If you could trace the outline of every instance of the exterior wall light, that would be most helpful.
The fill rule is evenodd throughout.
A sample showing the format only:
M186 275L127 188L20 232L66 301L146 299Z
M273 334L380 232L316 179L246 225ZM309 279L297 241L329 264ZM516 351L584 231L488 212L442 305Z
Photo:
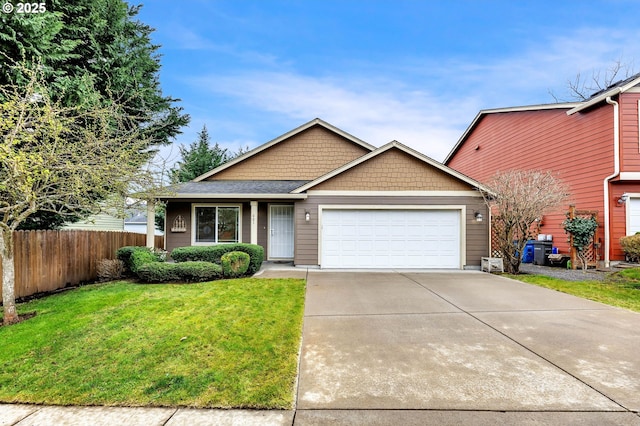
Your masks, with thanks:
M623 204L627 201L628 197L628 195L627 193L623 193L619 199L617 200L618 204L622 205Z
M305 211L305 221L308 222L310 221L310 213L309 211Z
M475 212L474 216L476 221L478 222L482 222L483 220L483 215L479 212Z

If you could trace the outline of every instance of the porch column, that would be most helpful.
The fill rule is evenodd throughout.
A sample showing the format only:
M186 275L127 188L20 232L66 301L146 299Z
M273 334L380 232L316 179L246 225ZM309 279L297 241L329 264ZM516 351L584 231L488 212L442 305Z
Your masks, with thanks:
M258 201L250 201L251 213L251 225L250 244L257 244L258 228Z
M155 245L155 200L147 200L147 227L146 246L153 249Z

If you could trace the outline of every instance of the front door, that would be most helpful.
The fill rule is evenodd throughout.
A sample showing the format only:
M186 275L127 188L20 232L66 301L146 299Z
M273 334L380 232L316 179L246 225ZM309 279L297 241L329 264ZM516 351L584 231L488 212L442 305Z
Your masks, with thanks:
M294 205L270 205L269 214L269 246L268 259L293 259L294 255Z

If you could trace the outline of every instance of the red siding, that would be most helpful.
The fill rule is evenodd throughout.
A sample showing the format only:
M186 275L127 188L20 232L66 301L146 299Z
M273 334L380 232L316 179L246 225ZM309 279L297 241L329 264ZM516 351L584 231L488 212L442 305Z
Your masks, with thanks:
M620 105L620 128L621 152L621 172L640 171L640 143L638 131L639 120L638 109L638 101L640 98L640 94L636 93L627 93L620 97L619 103Z
M613 129L612 106L606 105L568 116L565 109L490 113L481 117L456 153L452 156L447 165L484 183L497 171L516 169L553 171L566 183L571 194L570 202L576 204L578 209L600 210L600 217L604 214L603 191L603 179L613 172ZM561 225L569 206L564 207L544 217L541 233L554 235L554 244L563 252L569 252L566 237ZM599 232L603 235L602 227Z

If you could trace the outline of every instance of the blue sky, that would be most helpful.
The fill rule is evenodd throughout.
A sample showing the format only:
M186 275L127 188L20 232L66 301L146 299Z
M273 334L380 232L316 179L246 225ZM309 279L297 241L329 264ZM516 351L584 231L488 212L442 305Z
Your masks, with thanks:
M213 140L234 151L243 145L253 148L317 117L378 147L395 139L441 162L480 109L556 102L549 92L567 99L567 82L580 73L586 79L620 61L636 72L640 69L640 2L636 0L535 0L477 1L447 0L333 0L281 1L259 0L187 1L147 0L137 18L156 29L151 40L161 46L162 64L160 79L165 94L182 99L181 105L192 118L190 126L176 140L176 144L193 142L205 123ZM177 147L163 152L166 157L177 158Z

